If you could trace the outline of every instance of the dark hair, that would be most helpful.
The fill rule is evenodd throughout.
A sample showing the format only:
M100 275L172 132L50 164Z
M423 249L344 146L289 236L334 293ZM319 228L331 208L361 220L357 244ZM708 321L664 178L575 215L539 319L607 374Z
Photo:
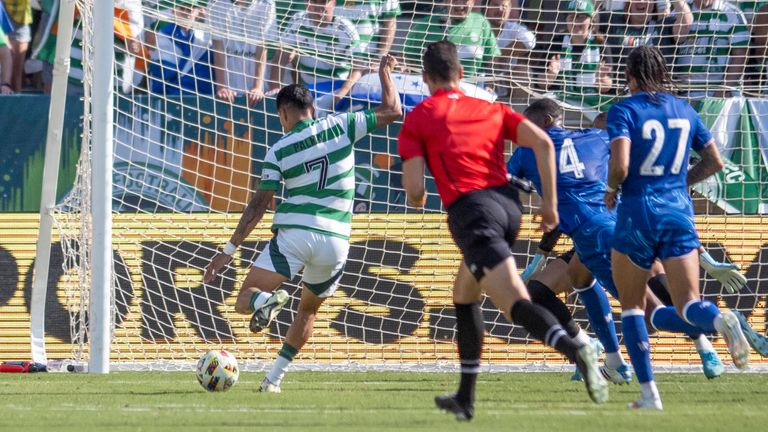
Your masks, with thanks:
M561 118L561 107L555 100L548 98L541 98L532 102L525 110L523 114L538 126L543 127L547 126L547 116L550 116L554 120Z
M305 85L295 84L290 84L290 85L283 87L278 93L276 97L276 106L278 110L284 106L288 107L289 106L297 110L301 111L310 109L313 105L313 98L311 93Z
M660 50L654 46L641 45L633 49L629 54L626 61L626 67L627 79L631 78L635 80L640 91L651 93L664 92L669 92L672 82L669 71L667 67L666 60Z
M431 77L437 80L447 82L459 79L460 64L456 47L452 42L445 40L431 43L427 46L422 59L424 71Z

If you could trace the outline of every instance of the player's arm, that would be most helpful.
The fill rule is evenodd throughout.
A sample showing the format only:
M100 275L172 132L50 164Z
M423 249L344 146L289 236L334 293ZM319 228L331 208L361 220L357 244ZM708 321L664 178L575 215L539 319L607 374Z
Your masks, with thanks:
M418 156L403 161L403 186L406 192L407 200L407 205L412 207L421 208L426 204L425 178L425 158Z
M525 283L535 274L542 270L546 262L546 258L552 251L562 234L558 227L555 229L542 235L535 254L531 261L521 275L521 277Z
M691 186L702 181L720 171L724 166L717 147L713 141L709 141L709 143L703 148L698 151L701 160L689 169L687 177L687 182L688 186Z
M406 193L406 202L408 206L419 208L423 207L426 202L425 177L426 165L426 152L424 147L426 140L423 135L423 129L419 126L431 121L428 117L424 119L418 105L405 119L398 136L398 153L403 162L402 167L402 183Z
M611 141L611 150L609 162L608 179L606 191L604 199L605 203L609 209L616 208L618 191L619 187L627 177L629 166L630 140L625 137L617 137Z
M516 137L516 143L522 146L530 148L534 151L538 172L540 177L542 190L540 192L542 199L541 209L542 221L541 223L543 231L548 232L554 230L557 226L559 222L559 216L557 212L557 208L558 202L556 188L554 153L554 147L550 138L545 132L530 121L526 119L517 124Z
M221 268L228 264L237 248L246 239L263 217L266 211L272 202L275 192L274 190L269 190L259 189L250 201L244 211L232 236L221 252L218 253L207 267L204 277L204 283L210 283L216 276Z
M400 97L391 76L391 73L397 65L396 59L388 53L382 56L379 68L379 77L381 85L381 104L373 110L376 115L376 127L383 127L388 125L401 118L403 113L402 112Z

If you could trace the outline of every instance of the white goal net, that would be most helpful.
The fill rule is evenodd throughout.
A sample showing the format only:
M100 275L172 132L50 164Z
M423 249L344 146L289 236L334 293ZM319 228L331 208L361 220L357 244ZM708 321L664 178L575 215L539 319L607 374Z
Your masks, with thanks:
M51 265L63 268L55 294L71 315L70 339L49 345L49 357L86 359L91 237L91 146L92 87L94 74L104 66L92 62L93 44L114 43L113 287L111 361L116 365L167 369L187 365L212 347L230 350L242 363L258 365L274 358L298 305L298 278L283 286L293 297L270 327L258 335L248 331L249 317L234 312L235 297L253 259L271 238L269 214L256 229L215 283L202 284L202 270L228 238L257 187L266 150L283 135L273 101L275 89L290 82L303 82L315 93L318 114L375 107L381 95L375 67L381 54L389 51L401 61L395 80L408 110L428 95L420 76L420 53L426 43L446 38L458 44L468 95L509 103L520 112L535 98L547 96L561 101L567 127L591 127L611 105L626 95L622 64L632 46L655 43L666 54L681 95L691 99L715 135L726 162L726 170L693 191L701 237L713 257L737 263L750 282L738 294L728 294L715 279L702 278L703 296L743 312L756 330L764 333L768 270L766 222L768 167L767 3L758 1L656 1L448 0L444 2L383 0L116 0L114 41L93 34L93 0L78 0L69 91L83 96L85 111L81 156L76 184L54 211L58 230ZM461 256L451 240L433 183L429 180L426 210L406 209L396 140L401 121L360 140L355 146L356 192L350 255L338 292L321 307L312 338L300 354L298 363L355 367L434 368L455 363L454 320L450 288ZM487 332L483 358L486 365L535 369L564 366L564 359L506 321L487 298L482 304ZM685 337L661 332L652 338L655 365L675 368L699 365L694 345ZM527 213L513 251L521 270L528 264L541 234L532 220L537 198L524 196ZM581 326L588 328L585 313L573 294L566 298ZM555 251L568 251L571 242L563 238ZM724 354L722 339L714 344Z

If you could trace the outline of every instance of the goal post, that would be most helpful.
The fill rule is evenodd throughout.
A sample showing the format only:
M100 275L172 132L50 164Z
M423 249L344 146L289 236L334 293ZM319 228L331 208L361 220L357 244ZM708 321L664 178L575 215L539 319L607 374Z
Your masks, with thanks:
M47 181L44 197L41 230L36 265L46 267L58 279L49 283L40 268L31 300L34 358L87 362L91 373L128 369L185 370L208 349L228 349L246 369L259 369L275 357L298 306L300 278L284 284L292 298L267 330L255 335L248 330L248 318L234 312L236 294L254 259L272 238L269 212L225 270L212 284L201 283L204 268L231 234L258 185L266 152L283 134L275 104L275 90L295 79L308 85L315 96L318 115L375 107L381 99L375 64L386 47L401 61L394 78L407 111L429 95L420 75L420 51L427 42L444 38L457 42L465 74L461 89L471 96L508 103L520 112L535 98L550 97L561 103L566 127L585 128L626 94L621 65L630 44L677 41L665 51L679 91L690 97L726 158L726 171L695 188L696 221L703 241L715 258L735 262L750 281L741 292L729 295L715 279L702 275L703 297L743 312L756 330L765 333L765 267L768 263L767 200L768 103L764 67L749 35L761 26L762 9L750 10L750 19L738 8L710 12L739 18L725 34L688 34L686 38L716 37L733 45L732 53L748 57L741 79L729 80L718 62L700 63L679 35L678 14L704 15L679 2L650 2L653 34L638 32L628 17L629 2L476 0L470 11L466 1L337 0L330 22L330 2L291 0L78 0L74 28L59 23L61 54L71 41L72 70L68 84L56 81L54 111L66 86L83 96L81 154L73 187L53 206L55 181ZM406 208L396 141L401 122L376 130L355 144L355 212L349 259L337 293L321 307L313 336L296 364L314 368L438 370L455 366L455 324L451 288L461 257L450 236L433 180L428 179L426 209ZM486 329L484 364L499 370L558 370L569 367L563 358L508 322L486 297L481 303ZM684 336L660 333L652 339L655 366L672 370L693 370L700 364L694 345ZM513 253L520 271L530 262L541 234L534 219L538 199L524 194L524 218ZM44 330L46 301L69 316L69 331ZM574 294L563 295L579 323L588 329L586 315ZM728 56L718 41L706 57ZM49 221L54 230L50 248L42 244ZM566 252L572 244L564 238L555 251ZM726 358L724 341L714 338L715 347ZM768 363L755 355L751 361L759 369ZM276 206L289 191L277 190ZM48 135L56 137L53 115Z
M110 369L110 356L112 325L113 263L112 248L113 112L113 82L114 46L108 42L114 35L114 0L98 0L93 3L93 40L101 42L93 44L93 77L91 114L92 120L91 155L92 159L92 207L93 213L92 276L88 323L88 335L90 340L89 373L108 373ZM84 27L82 31L87 32L90 28Z
M60 3L58 11L58 21L60 25L59 38L56 42L56 58L54 64L52 89L49 113L40 207L40 223L36 247L36 255L30 307L30 336L32 361L43 364L48 363L45 347L45 307L47 294L50 257L54 220L53 213L56 199L58 171L59 170L64 113L66 106L66 86L69 70L71 40L75 6L74 0L68 0Z

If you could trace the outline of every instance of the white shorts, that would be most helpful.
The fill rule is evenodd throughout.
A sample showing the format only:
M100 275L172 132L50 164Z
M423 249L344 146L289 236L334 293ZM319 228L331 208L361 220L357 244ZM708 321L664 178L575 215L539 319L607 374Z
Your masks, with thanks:
M333 295L338 286L338 282L343 272L349 249L349 240L301 229L279 229L268 245L254 261L253 266L278 273L292 280L303 268L302 282L311 291L319 297L324 298Z

